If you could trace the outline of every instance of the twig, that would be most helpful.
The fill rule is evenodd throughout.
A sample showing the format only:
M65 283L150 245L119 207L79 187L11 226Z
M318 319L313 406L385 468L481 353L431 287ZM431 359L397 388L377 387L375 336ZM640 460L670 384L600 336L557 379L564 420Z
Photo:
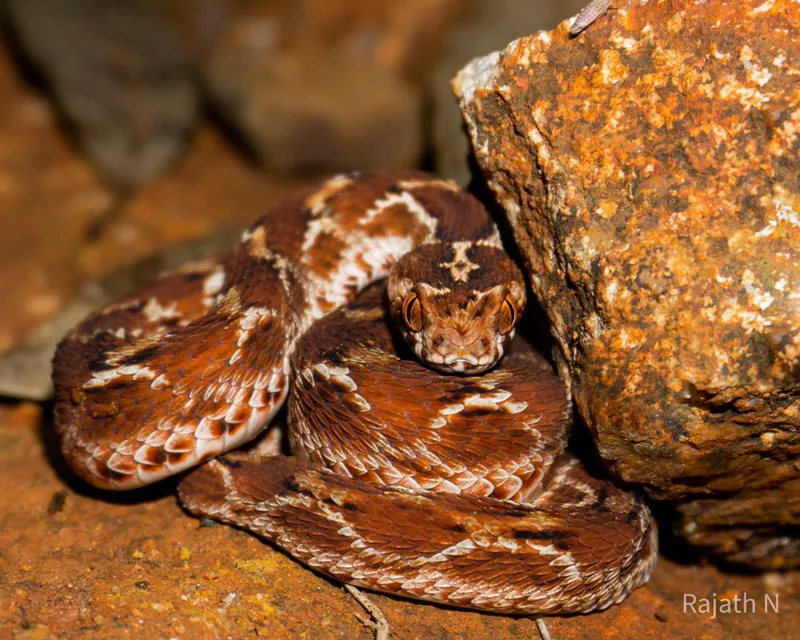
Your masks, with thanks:
M364 621L375 633L375 640L387 640L389 636L389 624L382 611L359 590L355 587L345 583L345 588L371 616L373 621Z
M535 621L540 635L542 640L552 640L543 618L536 618Z

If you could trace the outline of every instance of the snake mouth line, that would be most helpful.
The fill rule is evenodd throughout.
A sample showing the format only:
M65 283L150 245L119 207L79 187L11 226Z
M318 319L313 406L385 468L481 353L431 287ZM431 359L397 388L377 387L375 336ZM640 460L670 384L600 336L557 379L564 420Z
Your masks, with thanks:
M444 364L448 366L475 366L479 364L479 359L475 357L449 357L444 359Z
M495 360L491 357L485 358L480 358L473 356L446 357L442 362L434 366L438 369L444 372L468 375L474 375L479 374L487 370L494 364Z

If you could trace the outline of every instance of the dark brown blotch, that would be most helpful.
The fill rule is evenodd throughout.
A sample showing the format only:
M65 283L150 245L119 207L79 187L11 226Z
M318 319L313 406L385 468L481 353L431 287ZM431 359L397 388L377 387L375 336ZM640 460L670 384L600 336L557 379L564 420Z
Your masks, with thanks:
M146 464L158 466L163 464L167 459L167 453L160 447L149 447L144 455L144 459Z
M553 529L545 529L541 530L514 530L513 535L514 539L535 540L544 540L561 541L569 535L565 532Z
M142 348L134 354L120 359L119 366L141 365L149 362L153 360L160 350L160 346L157 344L153 344ZM113 367L106 367L107 370Z
M189 458L192 452L190 451L183 451L181 452L171 452L167 454L167 459L168 463L172 466L180 466L184 464Z

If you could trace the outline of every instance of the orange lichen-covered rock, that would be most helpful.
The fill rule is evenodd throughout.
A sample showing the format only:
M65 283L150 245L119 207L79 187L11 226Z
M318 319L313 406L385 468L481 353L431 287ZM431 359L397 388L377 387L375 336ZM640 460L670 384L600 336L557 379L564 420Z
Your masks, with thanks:
M643 485L653 497L674 502L681 516L677 529L687 538L728 560L760 567L784 567L800 563L800 396L796 379L800 360L800 66L800 2L785 0L747 0L737 3L676 1L620 3L576 38L569 38L569 24L513 42L505 51L471 62L454 81L478 162L508 218L525 259L531 286L550 319L558 365L605 460L620 478Z

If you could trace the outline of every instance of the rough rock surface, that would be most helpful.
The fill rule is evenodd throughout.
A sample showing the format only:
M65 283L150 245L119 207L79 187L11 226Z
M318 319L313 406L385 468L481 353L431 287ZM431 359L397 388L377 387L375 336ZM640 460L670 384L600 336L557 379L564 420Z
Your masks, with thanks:
M0 637L27 640L50 638L275 638L372 638L374 633L360 621L368 616L340 586L315 574L277 550L240 530L216 524L208 526L180 511L169 482L145 492L122 494L99 493L66 474L59 458L36 432L50 433L36 404L0 405L0 571ZM552 637L559 640L620 640L669 637L678 640L770 640L792 637L800 611L799 574L756 576L726 576L709 566L693 567L662 560L649 584L633 593L623 604L598 614L548 619L546 623ZM534 620L461 611L369 594L387 617L394 638L460 638L466 640L539 637ZM759 605L749 614L683 613L683 593L703 598L749 596ZM778 613L763 608L764 595L778 596Z
M689 540L730 561L765 568L800 564L800 392L796 381L800 359L800 45L800 3L795 0L745 0L736 3L676 1L636 3L629 9L611 10L577 38L568 38L569 25L513 42L505 51L473 61L454 82L479 164L509 220L525 260L532 287L550 319L558 365L605 460L621 479L644 485L653 497L672 501L681 515L679 530Z
M436 174L452 179L462 185L467 185L472 177L468 161L469 151L469 141L463 130L463 119L449 85L451 78L472 58L503 47L512 40L538 30L553 28L557 23L580 10L588 0L541 0L531 1L509 0L477 0L468 18L458 25L449 33L433 75L431 90L432 98L432 131Z

